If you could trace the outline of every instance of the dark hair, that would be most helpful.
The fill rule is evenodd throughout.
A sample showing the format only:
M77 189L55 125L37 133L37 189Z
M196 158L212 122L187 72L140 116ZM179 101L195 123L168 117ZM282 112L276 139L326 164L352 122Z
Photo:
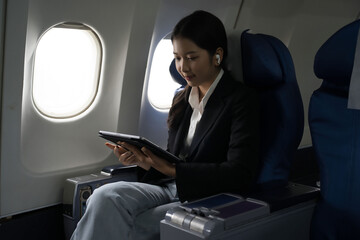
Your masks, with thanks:
M223 24L219 18L214 15L210 13L205 11L199 10L187 16L180 20L174 28L171 36L171 40L177 37L181 37L186 38L191 40L198 46L203 49L207 50L211 57L215 54L217 48L220 47L224 50L223 59L225 59L227 55L227 38L225 29Z
M180 20L175 26L171 35L171 41L178 37L186 38L194 42L199 47L208 51L209 55L212 57L220 46L223 50L223 61L226 57L228 52L227 45L227 38L224 26L220 19L208 12L200 10L194 12ZM189 92L189 86L186 86L184 90L178 93L174 98L171 109L170 109L167 123L169 128L177 128L181 121L180 117L184 112L187 104L186 93Z

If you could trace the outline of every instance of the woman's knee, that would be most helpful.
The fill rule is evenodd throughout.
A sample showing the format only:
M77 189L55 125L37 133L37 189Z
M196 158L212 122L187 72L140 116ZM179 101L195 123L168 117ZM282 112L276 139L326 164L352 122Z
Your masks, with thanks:
M88 200L87 205L94 205L94 204L102 206L102 205L106 205L106 207L110 207L110 205L120 208L132 208L134 203L142 199L141 196L141 189L137 188L137 183L121 181L113 183L107 184L95 189L93 193Z
M124 184L124 182L115 182L117 183L112 183L106 184L94 190L92 194L88 200L87 203L88 206L93 204L100 205L109 205L109 202L116 202L119 197L118 191L114 190L117 188L122 187L120 186Z

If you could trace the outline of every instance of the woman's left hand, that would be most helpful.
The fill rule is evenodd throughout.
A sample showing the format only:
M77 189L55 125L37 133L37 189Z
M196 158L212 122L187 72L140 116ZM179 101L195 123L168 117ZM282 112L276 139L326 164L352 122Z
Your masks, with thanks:
M127 149L133 153L138 160L140 162L146 164L144 165L149 165L165 175L172 177L176 177L176 170L175 165L172 164L166 160L162 158L161 158L154 154L148 149L144 147L140 149L137 147L127 143L123 142L119 143Z

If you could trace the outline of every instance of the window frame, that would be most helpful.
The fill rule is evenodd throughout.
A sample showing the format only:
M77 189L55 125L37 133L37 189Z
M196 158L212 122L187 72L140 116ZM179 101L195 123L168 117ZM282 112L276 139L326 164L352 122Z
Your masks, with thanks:
M153 79L154 72L153 74L154 61L158 61L159 57L157 53L158 48L162 41L171 41L171 33L168 33L166 36L160 39L155 48L154 53L152 57L151 67L150 67L148 83L147 90L147 97L149 102L152 107L160 111L168 111L171 107L173 97L176 91L178 89L182 86L176 82L171 76L170 72L169 71L169 67L174 57L173 56L172 49L169 54L170 56L170 53L172 57L171 61L164 63L164 65L160 68L164 69L164 74L166 70L167 71L169 79L168 80L172 81L174 85L173 94L172 96L170 92L169 94L169 102L166 103L166 107L164 103L158 104L158 101L154 101L153 96L158 95L156 94L150 93L151 85L154 84L154 80L156 81L156 77L155 79ZM162 84L159 84L159 89L161 85Z
M103 64L104 49L103 44L99 35L93 28L89 26L82 23L72 22L64 22L55 25L47 29L39 38L36 46L34 50L33 67L32 71L31 84L31 97L32 103L34 107L38 112L42 116L47 119L52 120L61 120L65 121L67 120L71 120L82 115L91 108L98 96L100 87ZM61 116L57 116L46 111L37 105L34 94L34 88L36 61L36 54L37 50L42 38L51 30L56 28L59 28L88 31L94 39L96 43L98 51L98 55L95 66L97 69L94 75L94 82L93 94L89 97L89 101L85 101L86 105L79 110L71 114L62 114Z

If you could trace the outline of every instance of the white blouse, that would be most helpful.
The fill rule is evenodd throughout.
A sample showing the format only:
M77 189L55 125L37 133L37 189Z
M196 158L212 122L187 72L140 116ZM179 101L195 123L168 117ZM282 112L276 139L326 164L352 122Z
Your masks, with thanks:
M222 68L217 77L208 90L205 94L201 101L199 103L199 91L198 87L193 87L191 90L188 101L193 110L190 121L190 124L187 136L185 140L184 147L182 151L182 153L180 157L185 158L191 145L195 132L197 125L201 119L203 113L206 105L210 97L224 73L223 69Z

